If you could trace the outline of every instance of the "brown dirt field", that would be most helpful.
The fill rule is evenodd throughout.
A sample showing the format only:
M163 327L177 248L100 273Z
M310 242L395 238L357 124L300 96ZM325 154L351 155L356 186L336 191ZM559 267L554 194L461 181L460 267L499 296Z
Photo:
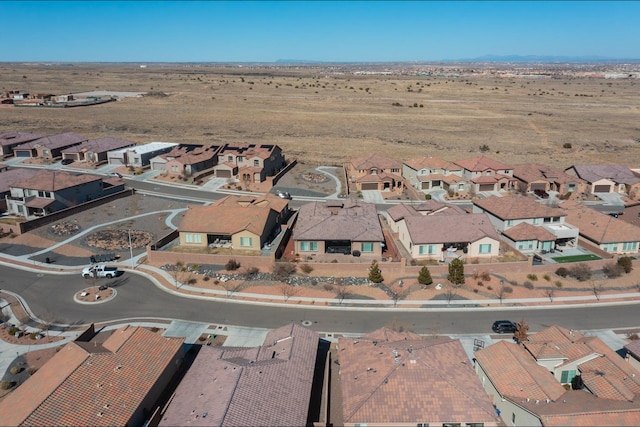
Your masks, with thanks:
M5 88L36 92L63 93L108 89L116 91L163 92L170 96L134 98L96 106L67 109L39 109L2 106L3 129L48 133L73 131L91 138L110 136L124 138L137 142L172 141L212 144L244 142L280 145L288 158L298 158L311 164L337 164L369 152L377 152L401 160L433 154L449 160L478 155L480 145L489 145L487 155L508 163L538 161L565 167L578 163L607 161L625 164L631 159L640 159L640 131L636 124L640 118L638 81L631 79L579 78L578 73L535 79L512 77L462 75L458 77L379 75L332 74L316 68L238 68L210 65L159 65L141 69L131 65L74 64L70 66L46 66L34 64L0 64L0 78ZM571 149L562 148L565 143L571 144Z

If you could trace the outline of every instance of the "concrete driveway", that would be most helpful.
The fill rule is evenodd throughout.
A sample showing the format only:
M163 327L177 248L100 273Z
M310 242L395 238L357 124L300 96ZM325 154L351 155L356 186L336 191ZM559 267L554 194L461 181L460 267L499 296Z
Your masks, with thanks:
M363 190L361 191L363 198L365 202L376 204L381 203L385 203L385 201L380 190Z

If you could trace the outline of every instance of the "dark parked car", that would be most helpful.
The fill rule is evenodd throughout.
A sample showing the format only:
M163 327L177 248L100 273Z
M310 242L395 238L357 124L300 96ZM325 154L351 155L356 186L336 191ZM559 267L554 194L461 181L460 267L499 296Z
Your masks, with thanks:
M500 321L495 321L492 326L492 330L497 333L514 333L516 330L516 326L513 322L506 320L498 320Z
M61 164L64 165L68 165L74 162L74 160L70 158L64 158L66 159L62 159Z
M346 246L329 246L327 249L327 253L339 253L347 255L351 255L351 251L350 247Z
M549 198L549 194L545 191L544 190L536 189L535 191L534 189L534 194L539 197L545 199Z

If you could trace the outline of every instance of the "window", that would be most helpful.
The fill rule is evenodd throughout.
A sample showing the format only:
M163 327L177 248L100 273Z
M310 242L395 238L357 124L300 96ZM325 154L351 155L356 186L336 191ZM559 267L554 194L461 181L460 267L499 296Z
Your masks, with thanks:
M399 169L397 168L392 168L391 171L393 173L398 173L399 171Z
M464 184L458 184L458 188L459 190L463 190L464 188Z
M513 226L513 220L507 220L507 226L509 227Z
M38 197L43 198L51 198L51 193L46 191L38 191Z
M372 242L368 242L368 243L363 242L361 245L361 252L365 253L369 253L373 252L373 244Z
M512 424L516 425L515 424L515 422L516 418L515 413L512 413Z
M461 424L459 423L443 423L442 426L445 427L461 427Z
M201 238L203 237L199 234L196 234L188 233L186 234L185 235L185 242L188 243L198 243L198 244L202 242Z
M429 427L429 423L417 423L417 427Z
M575 184L569 184L568 186L568 190L569 192L573 192L575 189Z
M419 253L420 255L424 255L428 254L430 255L435 254L435 245L420 245L419 248Z
M618 243L606 243L604 244L603 245L603 250L606 252L617 252L618 248Z
M254 167L259 167L260 165L259 160L255 159L253 163Z
M533 225L538 225L540 223L540 219L538 218L533 218Z
M570 370L566 371L562 371L561 376L561 381L559 381L563 384L571 383L571 382L576 375L576 370Z
M526 240L528 241L524 241L518 242L518 249L520 250L533 249L535 240Z
M234 156L230 155L227 157L227 161L229 162L233 162L233 157Z
M251 247L252 245L252 238L250 237L241 237L240 240L240 246L245 247Z
M171 172L176 173L180 172L179 171L178 166L176 165L172 165L171 168Z
M623 251L636 251L637 249L637 242L624 242L623 245Z
M300 251L317 251L318 249L318 243L315 241L301 241L300 244Z
M491 244L481 244L479 247L479 252L480 254L484 254L491 253Z
M244 161L244 157L242 156L238 156L237 159L238 163L240 163Z
M484 423L466 423L466 427L484 427Z

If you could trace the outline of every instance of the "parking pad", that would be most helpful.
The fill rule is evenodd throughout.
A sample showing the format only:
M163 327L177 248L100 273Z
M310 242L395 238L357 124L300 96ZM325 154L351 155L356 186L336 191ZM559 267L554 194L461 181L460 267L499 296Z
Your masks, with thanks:
M162 336L169 337L185 337L185 344L192 344L197 342L199 337L208 329L209 325L205 324L180 321L172 321Z

